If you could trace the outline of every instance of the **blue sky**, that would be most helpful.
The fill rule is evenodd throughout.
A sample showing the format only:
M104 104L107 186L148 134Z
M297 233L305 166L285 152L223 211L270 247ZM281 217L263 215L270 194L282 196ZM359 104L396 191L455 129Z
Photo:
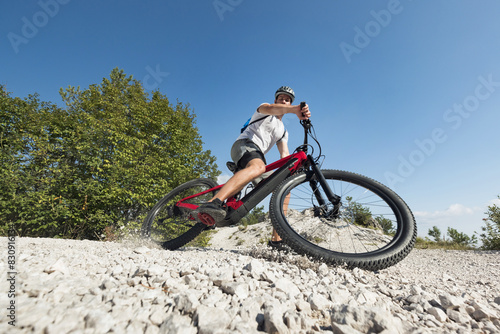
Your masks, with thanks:
M481 231L486 210L500 194L500 162L498 128L500 121L500 20L500 2L492 0L476 1L415 0L353 1L315 0L259 1L255 0L115 1L40 0L36 1L4 1L0 6L0 82L15 96L23 97L36 92L43 100L61 104L59 89L70 85L84 88L99 83L116 67L142 81L147 90L158 89L172 101L188 102L197 116L197 124L207 149L213 152L225 177L229 173L225 168L231 146L242 125L262 102L272 102L274 92L281 84L290 86L296 91L297 101L307 100L312 112L312 120L326 156L323 168L343 169L364 174L391 186L405 199L415 214L421 237L435 224L444 233L449 226L468 234ZM290 134L289 145L292 151L303 139L296 116L288 115L283 119ZM275 150L270 153L268 162L278 157Z

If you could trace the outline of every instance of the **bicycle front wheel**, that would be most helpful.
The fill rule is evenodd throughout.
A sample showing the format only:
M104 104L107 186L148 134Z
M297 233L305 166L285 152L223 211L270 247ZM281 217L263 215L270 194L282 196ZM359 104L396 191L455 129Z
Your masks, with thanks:
M184 208L180 208L175 205L179 200L210 189L217 186L216 182L210 179L200 178L185 183L174 189L159 201L148 214L143 224L141 231L142 236L150 239L159 244L164 248L170 250L174 250L187 244L200 234L206 227L204 224L198 223L191 218L190 210ZM203 195L194 197L184 202L187 203L199 205L208 201L215 195L214 190Z
M344 264L350 267L357 267L370 270L378 270L394 265L405 257L414 246L417 233L414 217L407 205L397 194L379 182L358 174L335 170L323 170L322 172L333 192L340 197L340 203L336 206L328 201L314 174L310 172L299 173L285 180L272 195L270 206L270 214L273 225L279 234L291 248L300 253L334 264ZM319 203L324 198L325 202Z

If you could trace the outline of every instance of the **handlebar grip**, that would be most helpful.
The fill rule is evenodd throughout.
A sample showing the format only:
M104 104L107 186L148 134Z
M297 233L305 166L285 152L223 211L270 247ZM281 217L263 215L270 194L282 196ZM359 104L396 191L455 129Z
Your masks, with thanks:
M306 101L305 103L304 101L300 103L300 108L303 109L305 107L306 103ZM308 119L300 121L304 123L306 124L310 124L310 120ZM303 112L302 115L304 116Z

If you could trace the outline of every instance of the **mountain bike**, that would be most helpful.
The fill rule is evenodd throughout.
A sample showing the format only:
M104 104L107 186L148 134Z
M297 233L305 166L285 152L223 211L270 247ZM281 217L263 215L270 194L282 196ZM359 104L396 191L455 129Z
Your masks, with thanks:
M205 230L219 226L234 225L271 193L269 212L272 225L284 241L293 251L330 264L374 270L386 268L399 262L411 251L416 241L417 231L414 216L405 202L393 191L384 185L366 176L341 170L320 169L321 147L310 119L301 121L304 130L304 142L290 155L266 166L266 171L275 171L245 194L241 192L225 201L227 214L224 220L215 224L197 222L191 212L212 198L222 186L207 177L189 181L175 188L160 200L148 214L142 226L142 235L156 242L165 249L174 250L187 244ZM307 142L309 137L315 141L319 152L314 158L314 147Z

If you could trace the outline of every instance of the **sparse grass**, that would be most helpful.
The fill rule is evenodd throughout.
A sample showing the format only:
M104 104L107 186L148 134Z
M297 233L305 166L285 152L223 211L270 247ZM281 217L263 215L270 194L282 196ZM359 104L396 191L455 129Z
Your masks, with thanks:
M437 242L426 239L420 238L422 237L417 237L416 241L415 248L420 249L435 249L458 250L473 250L477 249L477 248L448 241L441 241Z
M208 247L210 244L211 235L217 232L214 230L207 230L205 231L204 231L192 241L185 246L190 247Z
M314 239L313 237L315 243L318 244L325 240L325 239L315 236Z

